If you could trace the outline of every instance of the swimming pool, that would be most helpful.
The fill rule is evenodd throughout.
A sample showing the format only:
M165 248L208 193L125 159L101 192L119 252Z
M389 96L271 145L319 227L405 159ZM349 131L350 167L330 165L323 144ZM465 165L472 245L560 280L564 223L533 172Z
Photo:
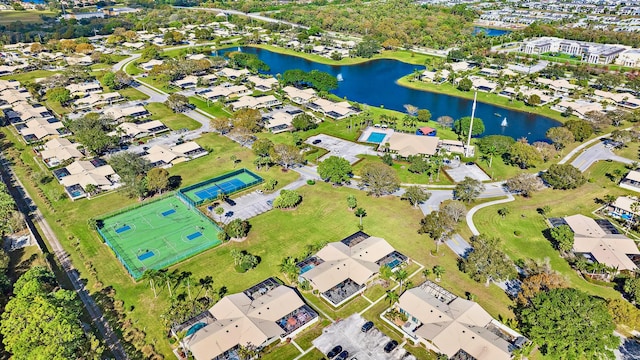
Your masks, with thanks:
M301 274L305 273L305 272L309 271L315 267L313 264L309 264L305 265L305 266L301 268L300 273Z
M366 141L368 142L380 144L383 141L387 134L386 133L372 132L369 136Z
M206 324L202 322L198 322L190 328L187 332L186 336L188 336L196 332L202 328L206 326Z

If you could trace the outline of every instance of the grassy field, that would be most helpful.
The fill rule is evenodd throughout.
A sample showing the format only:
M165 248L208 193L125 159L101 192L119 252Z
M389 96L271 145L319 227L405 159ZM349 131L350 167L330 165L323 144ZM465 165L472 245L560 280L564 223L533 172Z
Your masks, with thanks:
M22 83L29 81L32 81L37 78L44 78L52 75L58 72L54 72L45 70L36 70L27 72L10 75L0 77L0 79L7 80L16 80Z
M512 101L508 98L492 93L478 92L478 101L509 109L545 116L560 122L564 122L576 117L563 117L559 112L552 110L546 106L533 107L525 104L521 101ZM402 86L419 90L445 94L473 100L474 92L466 92L459 90L449 83L444 83L439 85L421 81L413 81L413 75L408 75L398 80L397 83Z
M617 155L638 161L640 157L640 142L635 141L637 142L630 142L624 145L624 147L620 149L614 151Z
M200 109L211 115L215 117L230 117L233 115L227 111L217 102L209 102L209 105L207 107L207 102L195 96L192 96L187 99L189 99L189 103L194 105Z
M611 288L598 286L588 283L580 277L570 267L566 260L562 259L549 241L543 236L542 231L548 227L544 218L536 210L545 205L552 207L550 217L562 217L575 214L581 214L588 215L599 206L594 199L598 198L602 199L606 194L611 194L616 196L625 194L624 190L617 187L614 183L607 179L606 174L624 166L613 162L600 162L590 168L585 175L595 181L574 190L564 191L547 189L535 194L529 199L518 197L514 202L482 209L474 216L474 221L479 231L499 237L503 240L505 252L513 259L534 259L541 260L549 257L552 268L563 274L572 287L606 298L619 297L619 293ZM510 214L503 218L497 214L497 209L502 207L510 208ZM522 231L520 236L514 235L514 230Z
M430 179L428 175L415 173L408 171L410 164L404 161L394 161L393 166L400 179L400 182L404 184L420 184L443 185L451 185L454 183L447 176L443 170L441 170L439 178L435 175ZM381 157L370 155L363 155L360 156L362 160L357 163L353 168L355 174L360 175L362 168L371 163L382 163Z
M128 87L118 90L118 92L124 97L131 101L136 101L145 100L149 99L149 96L136 89L132 87Z
M176 130L186 128L190 130L197 129L201 127L200 123L181 113L175 113L165 105L161 103L150 103L146 105L147 110L152 114L150 118L154 120L161 120L165 125L173 130Z
M7 10L0 12L0 25L7 25L11 23L19 21L23 23L42 23L41 15L52 17L57 14L51 11L36 11L38 10L20 11Z
M144 71L138 67L137 66L135 61L131 61L125 66L124 71L128 74L132 76L138 75L143 73Z

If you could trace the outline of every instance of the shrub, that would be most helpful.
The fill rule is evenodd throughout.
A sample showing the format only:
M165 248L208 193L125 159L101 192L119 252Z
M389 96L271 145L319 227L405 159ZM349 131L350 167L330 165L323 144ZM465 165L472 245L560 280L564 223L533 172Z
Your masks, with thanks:
M301 195L297 191L293 190L289 190L283 189L278 197L274 200L273 205L274 208L293 208L297 206L302 200Z
M514 233L514 235L519 237L520 235L521 237L522 233L520 230L515 230Z
M316 180L310 179L308 181L307 179L307 184L310 185L315 185L316 182L314 181Z

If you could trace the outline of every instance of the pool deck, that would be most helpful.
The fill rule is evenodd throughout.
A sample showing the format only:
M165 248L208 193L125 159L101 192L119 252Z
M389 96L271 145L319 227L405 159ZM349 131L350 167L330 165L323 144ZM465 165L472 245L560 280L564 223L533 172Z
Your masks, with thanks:
M377 145L384 144L394 132L394 130L393 129L368 126L362 133L358 140L358 142L362 142L366 143L377 144ZM368 141L368 140L372 133L383 133L387 135L382 139L381 143L377 143Z

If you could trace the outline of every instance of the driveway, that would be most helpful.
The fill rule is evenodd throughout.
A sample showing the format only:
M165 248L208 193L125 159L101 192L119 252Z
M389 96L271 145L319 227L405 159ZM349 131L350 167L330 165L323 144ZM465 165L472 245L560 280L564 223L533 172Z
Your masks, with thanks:
M319 159L321 161L331 156L341 157L347 160L352 164L358 161L360 159L356 155L377 155L377 152L369 146L362 145L349 141L323 134L319 134L308 138L305 142L312 145L328 150L330 152ZM317 140L321 141L316 144L312 143Z
M419 205L419 206L423 213L425 215L438 210L441 203L447 200L453 200L453 190L430 190L431 195L429 199L423 203Z
M610 160L626 164L630 164L635 161L633 160L619 156L613 153L610 149L605 146L603 142L599 142L599 143L583 151L571 164L582 172L586 171L593 164L598 161L606 160Z
M483 170L474 163L469 165L467 164L462 164L457 167L451 168L445 168L444 171L452 178L455 183L463 181L465 177L469 177L477 180L482 182L486 181L490 181L491 179Z
M348 359L369 360L415 360L416 358L412 355L407 355L407 352L400 345L394 350L388 354L383 351L383 348L390 338L375 328L366 333L362 333L360 329L366 321L360 314L355 314L324 328L321 336L313 340L313 345L325 355L335 346L340 345L345 350L349 352Z

